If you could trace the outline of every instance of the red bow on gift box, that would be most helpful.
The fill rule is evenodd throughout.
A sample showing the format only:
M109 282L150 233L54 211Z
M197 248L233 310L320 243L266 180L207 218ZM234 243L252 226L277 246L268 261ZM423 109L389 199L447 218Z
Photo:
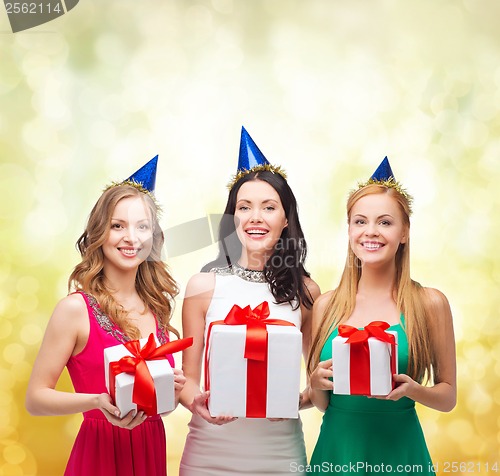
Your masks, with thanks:
M207 342L210 343L211 330L214 325L247 325L244 358L248 359L247 366L247 389L246 416L250 418L266 418L267 396L268 339L267 325L294 326L292 322L276 319L269 319L270 312L268 302L264 301L252 310L250 306L243 308L234 304L224 320L215 321L210 324L207 334ZM209 390L210 384L208 358L208 344L205 350L205 390Z
M115 377L120 373L125 372L135 375L132 401L137 405L138 409L143 411L149 416L153 416L157 414L157 404L155 384L145 361L166 359L167 355L172 354L185 349L191 346L193 342L192 337L172 341L157 347L155 341L154 334L151 333L145 345L141 348L139 340L130 341L123 344L132 355L122 357L118 362L110 362L109 366L110 374L110 390L113 401L115 398Z
M390 327L388 323L381 321L373 321L366 326L361 330L348 325L339 325L338 330L338 335L342 337L347 337L345 343L351 345L350 352L350 380L351 394L356 395L370 395L370 352L368 342L368 338L372 337L391 345L390 365L392 374L396 373L396 358L395 347L396 343L394 335L384 331Z

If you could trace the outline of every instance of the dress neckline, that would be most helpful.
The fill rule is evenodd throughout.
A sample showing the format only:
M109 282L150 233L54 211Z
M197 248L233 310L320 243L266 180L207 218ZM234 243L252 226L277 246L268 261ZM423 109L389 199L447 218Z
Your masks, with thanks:
M257 283L266 283L265 272L260 270L253 270L245 268L240 265L234 262L232 265L224 267L216 267L211 269L210 272L214 272L216 274L225 276L229 275L233 275L242 279L248 282Z
M96 321L100 328L115 338L118 342L123 343L133 340L126 334L117 325L108 315L103 312L97 299L92 295L81 290L75 291L82 295L88 306L91 310ZM153 313L156 323L156 335L161 345L162 344L169 342L167 334L163 328L158 325L158 321Z
M233 274L247 281L261 283L267 282L265 280L265 274L263 270L254 270L243 267L237 263L233 263L232 266L232 270Z
M399 326L403 328L404 328L405 324L405 321L403 313L401 313L400 316L400 322L396 323L397 324L390 325L388 329L394 328ZM367 326L360 327L354 326L350 326L352 327L356 327L356 329L361 330L362 330ZM345 325L349 325L351 324L341 323ZM381 321L384 322L386 322L386 324L389 324L385 321ZM366 324L369 325L369 324L370 323Z

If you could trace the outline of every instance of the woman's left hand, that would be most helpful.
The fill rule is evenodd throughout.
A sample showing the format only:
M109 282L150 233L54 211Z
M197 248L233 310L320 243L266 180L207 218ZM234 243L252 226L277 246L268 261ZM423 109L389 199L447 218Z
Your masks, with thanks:
M174 387L176 406L179 400L179 396L186 382L186 378L182 370L174 368L173 370L174 372Z
M417 382L415 382L412 378L405 374L393 374L393 379L397 386L386 396L381 398L383 399L397 401L403 397L407 397L413 399L414 392L416 388L420 386Z

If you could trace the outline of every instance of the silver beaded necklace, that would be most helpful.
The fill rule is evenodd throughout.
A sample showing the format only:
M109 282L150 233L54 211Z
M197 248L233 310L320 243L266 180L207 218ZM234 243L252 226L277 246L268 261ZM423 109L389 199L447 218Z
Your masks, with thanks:
M248 269L243 267L237 263L233 263L232 266L232 273L240 278L250 282L261 283L266 283L264 271L260 270L254 270Z
M216 267L211 269L210 272L213 272L217 274L226 276L229 275L234 275L246 281L256 283L266 283L264 271L258 270L252 270L245 268L238 264L235 263L230 266L222 267Z

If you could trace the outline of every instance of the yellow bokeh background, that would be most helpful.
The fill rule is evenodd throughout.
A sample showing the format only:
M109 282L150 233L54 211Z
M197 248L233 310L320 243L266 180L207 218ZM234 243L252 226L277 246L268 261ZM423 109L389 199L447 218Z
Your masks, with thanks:
M162 225L166 228L222 211L228 194L224 186L235 171L241 124L245 126L270 161L284 166L299 203L301 219L309 246L308 268L324 292L337 284L346 252L345 198L357 181L367 178L386 154L396 175L416 198L412 226L412 275L417 281L445 292L452 306L457 343L458 405L447 415L417 406L432 457L440 470L449 462L478 464L458 467L454 474L482 474L500 459L500 300L499 217L500 205L500 4L494 0L347 1L335 0L84 0L56 21L13 35L4 8L0 10L0 476L62 474L82 417L31 417L24 408L24 395L31 367L53 307L66 293L66 279L79 258L74 245L104 184L125 178L154 155L160 154L156 195L165 208ZM173 322L180 328L181 295L189 277L216 254L216 245L167 260L181 288ZM176 475L187 429L188 411L182 408L164 419L167 430L169 475ZM322 416L314 409L303 413L307 450L312 453ZM58 388L72 391L65 372Z

